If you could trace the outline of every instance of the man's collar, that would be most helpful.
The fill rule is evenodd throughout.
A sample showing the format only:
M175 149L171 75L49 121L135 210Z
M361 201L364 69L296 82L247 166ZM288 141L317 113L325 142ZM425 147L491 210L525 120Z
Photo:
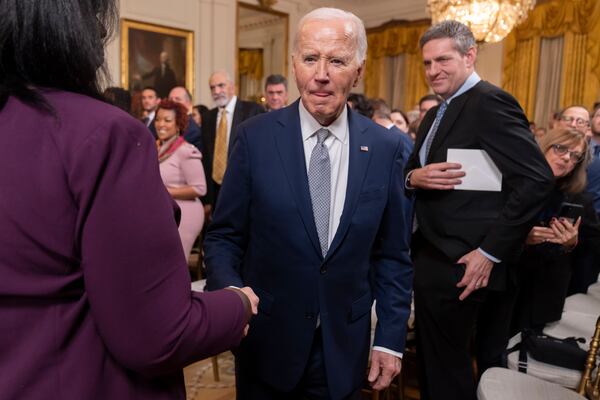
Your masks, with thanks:
M233 115L233 114L237 100L237 96L235 95L234 95L227 104L224 108L227 112L229 115ZM219 108L220 113L221 112L223 108Z
M322 126L305 108L301 99L300 98L299 105L300 122L303 142L316 133L319 129L324 128L328 129L335 138L346 144L348 132L348 115L347 106L344 107L341 113L333 123L326 127Z
M474 71L473 71L461 86L451 97L446 100L446 103L450 103L453 99L459 96L467 91L476 85L481 79L478 74Z

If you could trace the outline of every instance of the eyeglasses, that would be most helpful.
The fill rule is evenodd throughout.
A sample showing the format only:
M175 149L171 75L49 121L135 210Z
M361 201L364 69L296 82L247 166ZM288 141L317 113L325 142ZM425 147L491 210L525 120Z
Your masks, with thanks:
M556 155L562 156L568 153L569 155L570 161L574 163L578 163L582 161L583 159L583 154L579 152L571 151L568 150L568 147L560 144L554 144L551 146Z
M577 126L582 127L586 127L590 125L589 120L588 120L581 118L577 118L569 116L562 116L560 119L565 122L569 124L571 124L574 120Z

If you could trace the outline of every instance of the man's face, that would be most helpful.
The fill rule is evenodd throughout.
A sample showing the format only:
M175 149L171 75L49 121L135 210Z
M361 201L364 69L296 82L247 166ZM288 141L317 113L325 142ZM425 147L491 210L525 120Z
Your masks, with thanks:
M185 106L189 113L191 111L192 105L184 89L180 87L175 87L170 91L169 96L169 100L179 103Z
M141 96L142 106L145 111L150 112L155 111L160 101L155 91L151 89L143 89Z
M438 101L434 100L423 100L419 105L419 119L423 119L428 110L438 105L439 103Z
M271 110L276 110L281 108L287 105L288 98L286 86L283 83L279 84L267 85L265 92L265 96L268 107Z
M584 134L584 136L589 129L590 123L589 115L588 111L584 108L576 106L565 109L565 110L560 118L558 123L560 128L574 129Z
M592 133L597 136L600 136L600 108L598 108L595 112L592 117L591 126Z
M363 72L363 65L358 63L356 59L356 40L346 34L346 22L341 20L320 21L316 20L309 20L303 25L298 33L298 43L296 51L293 57L293 71L303 104L310 114L322 125L327 126L333 122L341 113L346 105L347 98L352 88L356 86Z
M218 107L225 107L229 102L234 95L234 87L233 83L229 80L226 74L220 73L215 73L210 77L209 81L209 85L211 93L213 100Z
M450 98L462 85L474 69L474 64L476 57L476 49L473 47L469 49L465 55L460 54L455 48L455 43L453 39L447 38L429 40L422 49L426 76L434 92L445 99Z

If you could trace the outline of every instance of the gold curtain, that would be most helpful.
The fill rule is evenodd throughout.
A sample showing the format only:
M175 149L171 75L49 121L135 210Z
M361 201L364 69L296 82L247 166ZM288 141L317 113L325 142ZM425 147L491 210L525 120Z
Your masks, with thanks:
M529 116L533 116L538 66L543 60L539 60L539 44L542 38L564 36L563 61L562 67L560 108L572 104L581 104L590 108L600 94L600 0L553 0L536 7L530 14L527 20L510 34L505 41L504 52L503 87L515 96Z
M398 23L385 27L371 30L367 33L368 45L368 50L365 74L365 93L367 97L381 97L383 62L383 57L392 57L405 53L404 81L399 83L403 86L404 100L403 110L410 110L416 105L419 99L429 91L429 87L425 78L419 43L420 38L430 25L429 21Z
M263 76L263 49L240 49L238 55L238 75L249 75L250 78L260 82Z

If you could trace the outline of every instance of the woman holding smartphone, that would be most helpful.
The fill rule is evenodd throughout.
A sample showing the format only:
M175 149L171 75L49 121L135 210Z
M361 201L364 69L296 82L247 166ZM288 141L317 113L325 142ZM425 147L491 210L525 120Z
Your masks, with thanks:
M589 195L584 192L586 185L586 168L590 159L587 141L582 133L568 129L553 129L537 140L556 179L555 188L537 222L528 234L523 252L517 266L519 290L513 318L513 328L514 332L527 328L543 330L544 325L560 319L572 271L572 252L581 241L597 241L600 245L600 226ZM598 245L588 247L597 249Z

